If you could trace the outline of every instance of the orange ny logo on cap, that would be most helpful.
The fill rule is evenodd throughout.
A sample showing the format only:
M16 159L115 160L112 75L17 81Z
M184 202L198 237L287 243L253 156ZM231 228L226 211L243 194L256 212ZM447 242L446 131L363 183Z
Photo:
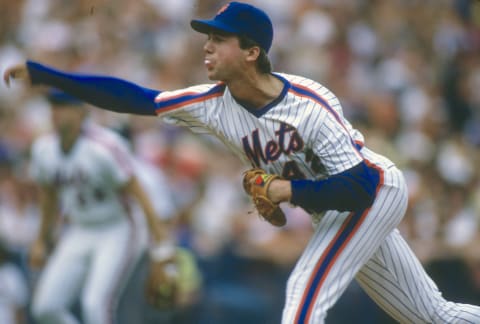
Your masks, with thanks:
M228 4L230 3L226 4L223 6L218 10L217 15L221 14L222 13L227 9L230 4Z

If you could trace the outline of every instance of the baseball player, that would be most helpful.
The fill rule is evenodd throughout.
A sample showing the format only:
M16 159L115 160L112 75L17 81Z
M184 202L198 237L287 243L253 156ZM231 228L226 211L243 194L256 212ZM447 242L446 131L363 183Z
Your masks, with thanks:
M159 242L167 236L157 220L155 210L135 175L134 161L126 143L118 134L95 124L87 118L87 112L81 101L62 92L53 91L47 95L52 107L52 121L55 132L36 139L32 146L30 170L31 176L40 185L42 220L40 232L31 249L30 261L33 267L39 268L46 259L49 245L53 240L56 216L60 214L65 215L66 230L61 229L58 241L41 274L34 292L32 304L32 314L37 323L79 323L69 310L80 294L83 323L99 324L113 322L113 314L122 287L139 259L141 246L135 221L130 212L128 197L134 197L143 210L155 241Z
M407 189L403 175L391 161L365 147L363 136L344 118L340 102L334 94L318 82L299 76L272 72L267 54L272 44L273 28L268 15L257 7L245 3L231 2L220 9L212 20L191 20L192 29L208 36L204 46L204 63L209 79L219 83L198 85L174 91L159 91L145 88L116 78L68 73L31 61L12 67L6 71L4 77L8 85L9 78L56 86L99 107L124 113L154 115L196 131L215 135L246 163L281 177L271 181L267 191L267 198L274 203L287 202L302 207L311 214L315 231L288 280L282 323L324 323L328 311L336 302L352 280L356 279L372 299L391 316L402 323L480 323L480 307L446 301L396 228L404 215L407 205ZM262 178L253 184L261 185Z

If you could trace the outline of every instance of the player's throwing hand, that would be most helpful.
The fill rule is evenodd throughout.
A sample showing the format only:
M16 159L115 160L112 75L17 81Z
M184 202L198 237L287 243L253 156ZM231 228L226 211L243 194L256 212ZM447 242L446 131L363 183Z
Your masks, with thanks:
M4 73L3 77L4 81L8 87L10 84L10 80L12 79L19 80L24 82L31 83L30 75L27 68L25 64L19 64L11 67L7 69Z

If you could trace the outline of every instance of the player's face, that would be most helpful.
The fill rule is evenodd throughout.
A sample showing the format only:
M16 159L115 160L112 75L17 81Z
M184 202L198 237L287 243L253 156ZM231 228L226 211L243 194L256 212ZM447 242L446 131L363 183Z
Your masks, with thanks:
M204 47L205 56L204 63L207 70L207 75L210 80L222 81L227 82L233 79L245 69L245 61L246 51L240 48L238 39L236 36L213 33L210 33Z
M71 139L79 134L84 118L86 113L85 108L77 106L63 106L59 107L54 106L52 109L52 122L54 129L60 138L62 139L66 138Z

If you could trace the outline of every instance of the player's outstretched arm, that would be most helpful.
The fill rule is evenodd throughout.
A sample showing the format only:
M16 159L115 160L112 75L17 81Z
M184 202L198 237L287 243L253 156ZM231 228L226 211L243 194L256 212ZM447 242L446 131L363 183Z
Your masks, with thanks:
M73 96L94 106L104 109L121 113L125 113L141 115L156 115L156 105L154 100L160 91L146 88L125 80L108 76L73 73L63 71L32 61L28 61L24 64L19 64L8 68L4 73L4 81L8 85L14 80L25 81L33 85L45 85L57 88Z

